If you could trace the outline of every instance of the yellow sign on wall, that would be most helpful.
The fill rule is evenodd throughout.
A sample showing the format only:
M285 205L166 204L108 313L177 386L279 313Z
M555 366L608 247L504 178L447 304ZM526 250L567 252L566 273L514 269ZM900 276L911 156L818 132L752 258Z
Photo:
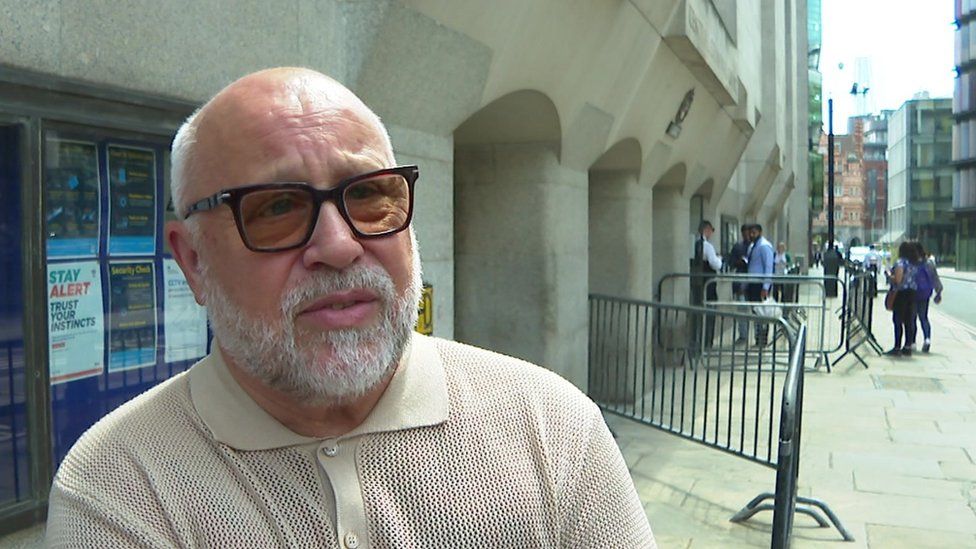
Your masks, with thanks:
M433 335L433 289L431 285L425 283L422 292L422 296L418 308L418 320L415 329L418 332L425 335Z

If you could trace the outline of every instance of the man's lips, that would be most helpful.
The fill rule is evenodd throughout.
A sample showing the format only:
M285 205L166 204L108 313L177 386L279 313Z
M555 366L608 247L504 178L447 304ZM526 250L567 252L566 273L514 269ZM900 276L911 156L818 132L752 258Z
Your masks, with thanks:
M314 301L302 309L297 318L303 321L312 323L321 329L329 330L360 327L374 319L380 308L381 300L375 292L364 289L355 289L330 294Z

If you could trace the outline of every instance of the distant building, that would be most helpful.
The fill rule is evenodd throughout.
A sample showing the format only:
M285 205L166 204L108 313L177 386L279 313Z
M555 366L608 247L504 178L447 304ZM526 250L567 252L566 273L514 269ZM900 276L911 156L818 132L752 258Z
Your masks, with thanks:
M809 206L811 223L824 207L824 158L820 150L820 143L824 134L823 127L822 75L819 69L819 61L822 44L822 29L821 0L807 0L808 76L808 160ZM811 258L816 251L810 248Z
M835 239L847 245L863 245L870 240L865 224L867 204L865 193L864 146L863 122L859 119L852 123L853 131L847 135L834 135L834 223ZM813 221L813 232L821 242L827 242L827 213L824 208ZM827 135L822 135L820 143L820 151L824 159L822 170L826 175L828 168ZM825 193L829 192L829 188L825 188ZM824 204L828 203L825 195Z
M947 98L907 100L890 118L888 124L888 205L887 230L882 241L896 243L906 239L919 239L928 251L936 255L942 261L955 262L956 229L952 205L953 167L951 163L952 133L952 100Z
M867 115L849 119L849 133L854 133L853 126L856 121L860 121L863 127L863 143L864 153L863 160L865 209L863 221L867 242L879 242L886 231L887 197L887 181L888 165L886 152L888 140L888 119L894 111L886 110L877 115Z
M957 1L955 5L956 26L955 61L957 75L953 100L953 113L954 117L952 159L956 169L953 182L952 205L956 220L956 267L960 270L976 271L976 57L971 49L976 47L976 3Z

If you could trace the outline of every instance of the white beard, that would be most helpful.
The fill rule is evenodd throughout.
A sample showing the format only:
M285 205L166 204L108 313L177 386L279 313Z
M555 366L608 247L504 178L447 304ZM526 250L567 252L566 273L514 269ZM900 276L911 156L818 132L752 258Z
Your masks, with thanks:
M416 241L413 237L413 277L403 295L397 299L393 281L386 271L378 267L355 266L342 271L319 271L301 284L288 290L282 298L280 317L275 319L254 318L232 301L220 287L213 283L212 267L201 261L203 292L212 329L222 348L239 367L268 387L290 396L297 402L312 405L335 405L344 403L363 395L394 371L401 358L417 320L421 284L420 261ZM300 334L296 333L295 317L305 305L327 294L354 288L361 288L377 292L381 308L380 317L375 324L361 329L347 329Z

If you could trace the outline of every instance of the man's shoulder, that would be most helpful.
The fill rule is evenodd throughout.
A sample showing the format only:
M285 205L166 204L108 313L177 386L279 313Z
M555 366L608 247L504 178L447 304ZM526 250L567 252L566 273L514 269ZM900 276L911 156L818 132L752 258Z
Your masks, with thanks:
M187 435L194 430L192 406L189 396L187 374L183 372L159 384L117 408L98 421L83 434L73 446L59 468L58 474L59 480L86 478L94 471L106 468L126 469L130 465L137 469L144 457L149 456L164 459L168 448L173 448L175 441L184 441Z

